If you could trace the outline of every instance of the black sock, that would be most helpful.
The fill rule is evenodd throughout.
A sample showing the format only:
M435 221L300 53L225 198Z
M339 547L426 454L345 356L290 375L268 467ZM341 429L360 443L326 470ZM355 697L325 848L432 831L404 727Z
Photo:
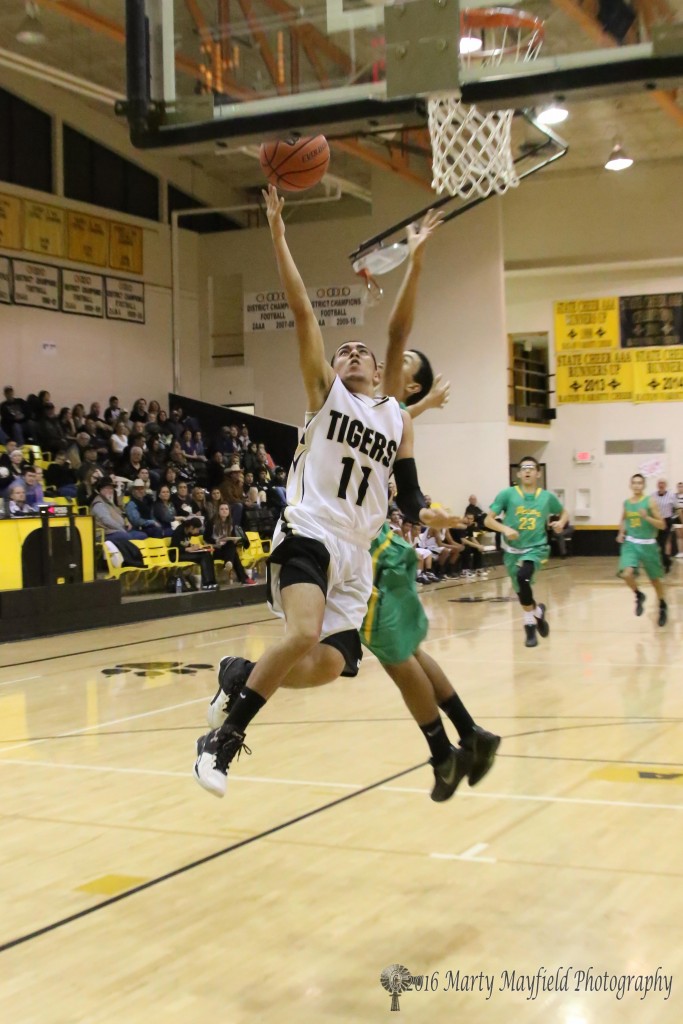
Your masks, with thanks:
M235 702L228 715L226 723L237 729L240 732L244 733L250 723L266 702L266 698L263 697L255 691L245 686L240 692L239 697Z
M420 726L429 746L435 764L440 764L449 757L451 745L449 741L440 717L428 724Z
M455 691L452 696L439 705L441 709L448 717L455 727L461 739L463 739L472 732L475 723Z

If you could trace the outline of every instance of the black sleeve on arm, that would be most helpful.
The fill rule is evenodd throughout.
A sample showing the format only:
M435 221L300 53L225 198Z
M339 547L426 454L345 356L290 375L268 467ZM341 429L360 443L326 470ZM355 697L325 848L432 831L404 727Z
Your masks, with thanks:
M409 521L420 524L419 514L420 510L427 507L424 496L419 486L415 460L411 458L404 458L394 463L394 474L397 491L395 500L400 510Z

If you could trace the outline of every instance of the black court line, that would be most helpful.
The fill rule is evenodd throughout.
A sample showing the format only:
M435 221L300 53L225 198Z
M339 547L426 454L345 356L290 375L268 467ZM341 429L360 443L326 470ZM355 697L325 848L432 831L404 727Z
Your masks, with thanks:
M19 936L0 945L0 953L4 952L66 926L130 897L213 861L239 849L245 847L305 820L396 780L424 766L430 762L422 762L415 765L295 817L248 838L221 849L100 902L90 907L67 916L33 931Z
M175 633L171 635L115 644L110 646L101 647L63 654L54 654L41 658L33 658L0 666L0 670L17 667L25 667L47 661L54 661L65 658L70 658L92 653L99 653L100 651L117 650L141 644L149 644L166 640L173 640L178 638L238 628L254 624L269 623L276 624L273 616L266 617L268 618L232 624L220 627L212 627L205 629L197 629L182 633ZM115 627L97 627L100 628L119 628Z

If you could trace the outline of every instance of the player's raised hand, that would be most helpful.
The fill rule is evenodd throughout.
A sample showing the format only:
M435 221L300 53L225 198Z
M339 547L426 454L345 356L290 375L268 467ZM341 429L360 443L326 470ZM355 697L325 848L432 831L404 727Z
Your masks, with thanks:
M425 244L439 226L443 219L443 213L439 210L429 210L425 215L419 224L412 224L408 226L407 233L407 242L411 259L421 255Z
M448 508L424 508L420 510L420 522L428 528L437 529L459 528L466 525L460 516L455 516Z
M276 189L273 185L269 185L267 190L261 190L266 204L266 212L272 236L274 240L284 236L285 232L285 226L282 217L282 210L285 202L284 197L279 196Z
M443 408L448 402L450 398L450 381L443 382L441 373L436 375L431 388L424 400L425 408Z

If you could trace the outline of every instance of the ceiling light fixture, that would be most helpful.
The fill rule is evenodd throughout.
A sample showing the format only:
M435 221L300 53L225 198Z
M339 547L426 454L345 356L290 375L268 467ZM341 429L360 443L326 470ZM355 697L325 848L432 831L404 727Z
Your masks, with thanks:
M38 9L36 3L31 0L27 0L25 7L25 15L15 37L17 42L27 45L43 45L47 40L43 27L38 15Z
M569 117L569 111L563 104L557 103L552 103L540 108L536 116L536 120L541 124L550 126L563 123Z
M629 157L623 149L620 144L615 144L609 157L604 166L607 169L613 171L621 171L630 167L633 163L633 159Z

